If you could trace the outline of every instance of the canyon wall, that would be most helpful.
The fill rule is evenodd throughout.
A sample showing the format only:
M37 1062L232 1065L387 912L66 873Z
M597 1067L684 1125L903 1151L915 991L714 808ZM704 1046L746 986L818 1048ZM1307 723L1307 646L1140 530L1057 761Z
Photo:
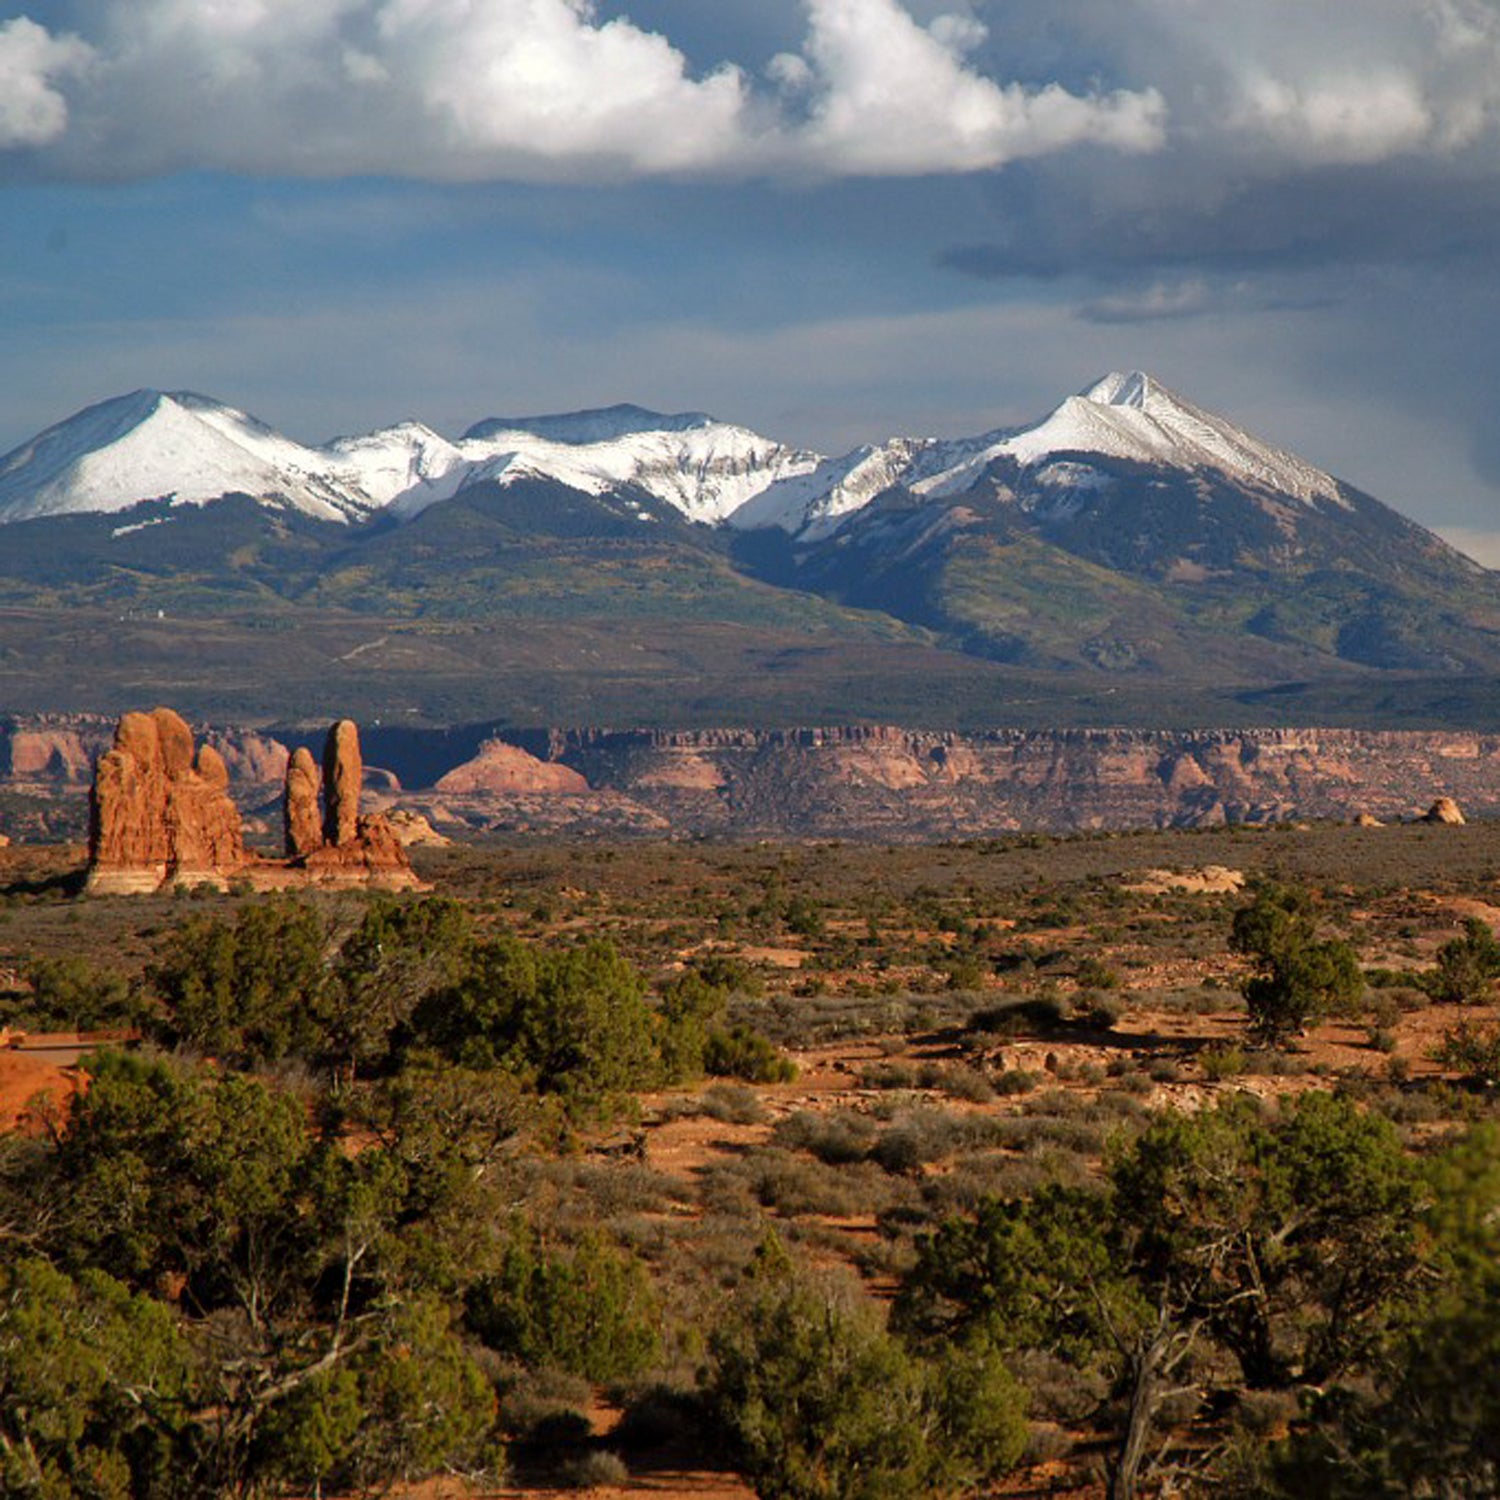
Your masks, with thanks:
M1363 812L1387 821L1419 815L1441 794L1454 798L1471 816L1500 815L1500 735L1337 730L1075 731L994 731L973 736L875 727L676 733L573 731L516 737L524 749L544 753L581 772L596 790L613 790L642 801L687 830L754 836L872 837L896 839L969 837L1025 829L1060 831L1255 823L1301 818L1349 819Z
M383 808L406 807L446 829L558 835L923 840L981 837L1031 829L1059 832L1372 816L1386 822L1418 816L1440 796L1452 797L1471 817L1500 816L1500 734L1348 730L1048 731L1001 730L965 735L884 727L676 731L488 727L383 735L374 727L365 732L365 761L393 773L371 801ZM19 786L81 796L94 736L90 724L0 720L0 790ZM226 729L208 737L223 755L237 800L255 794L271 764L286 765L282 739Z

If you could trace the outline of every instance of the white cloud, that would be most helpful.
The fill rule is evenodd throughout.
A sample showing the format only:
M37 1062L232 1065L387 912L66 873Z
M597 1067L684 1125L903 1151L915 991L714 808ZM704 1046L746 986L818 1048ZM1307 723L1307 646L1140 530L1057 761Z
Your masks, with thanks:
M1175 75L1163 81L1169 100L1184 109L1196 98L1199 132L1205 137L1290 165L1366 165L1415 154L1443 156L1474 145L1493 132L1500 113L1500 11L1488 0L1276 0L1227 7L1184 5L1181 0L1140 0L1141 8L1170 40L1175 56L1161 64Z
M133 176L193 168L315 175L392 173L441 179L617 180L622 175L893 175L971 171L1092 141L1133 151L1160 144L1162 101L1154 91L1078 96L1054 84L1028 88L994 81L968 58L986 32L971 16L944 13L922 27L898 0L804 0L808 31L800 52L780 57L759 80L731 62L697 71L668 37L620 17L602 19L590 0L95 0L94 66L78 71L79 44L22 19L0 33L0 81L8 54L19 83L8 92L13 142L52 147L41 162L67 174Z
M1347 165L1376 162L1421 148L1431 140L1436 125L1415 79L1397 71L1380 76L1354 75L1326 77L1300 85L1260 75L1245 80L1237 125L1246 130L1265 134L1290 155L1318 163Z
M983 7L963 0L795 0L802 29L767 66L713 60L704 36L738 35L730 21L767 0L715 0L694 23L700 66L664 31L630 19L631 0L88 0L84 39L55 34L25 17L0 23L0 148L35 150L33 168L65 175L130 177L194 168L300 175L397 174L443 180L616 180L638 176L893 176L981 171L1086 145L1145 156L1172 144L1170 173L1185 159L1259 175L1484 151L1500 134L1500 7L1492 0L1086 0L1012 0Z
M1037 90L1001 85L965 66L964 54L982 43L986 31L973 18L943 15L925 29L895 0L810 0L810 31L806 47L807 85L815 90L810 120L795 144L817 164L848 173L889 174L979 170L1089 142L1142 152L1162 145L1164 102L1154 90L1092 98L1075 95L1054 84Z
M0 22L0 150L42 146L60 137L68 127L68 102L56 86L63 78L81 73L92 56L91 49L75 36L54 36L27 17Z
M607 159L646 173L712 167L739 152L746 127L747 99L743 78L738 69L726 66L702 79L690 78L684 57L664 38L620 20L597 24L579 0L389 0L378 10L377 29L387 70L429 121L437 121L453 148L475 159L480 172L490 163Z

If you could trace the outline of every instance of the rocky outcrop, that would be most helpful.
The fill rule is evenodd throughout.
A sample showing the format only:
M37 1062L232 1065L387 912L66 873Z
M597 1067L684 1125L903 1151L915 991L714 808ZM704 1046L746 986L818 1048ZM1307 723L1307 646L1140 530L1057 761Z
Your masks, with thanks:
M581 794L589 791L588 781L580 773L557 761L542 760L522 748L497 739L485 740L475 757L450 771L435 782L435 790L445 794L498 793Z
M300 859L322 847L324 841L322 820L319 804L319 770L307 747L298 747L288 761L284 786L283 813L286 856L290 859Z
M31 717L0 719L0 783L10 789L38 792L73 787L83 790L90 784L93 763L112 743L114 721L86 715L48 715Z
M205 732L204 739L216 749L224 759L233 787L258 796L262 789L278 787L283 783L289 758L288 746L276 739L253 731L226 729L213 729Z
M112 748L98 760L91 797L89 890L102 893L130 893L153 890L178 882L222 882L248 865L239 814L228 792L228 772L221 757L208 745L195 750L192 731L171 709L159 708L150 713L128 713L120 720Z
M263 859L245 849L241 817L229 792L230 773L223 757L211 744L196 746L189 726L170 709L159 708L150 713L127 712L116 728L112 747L97 759L91 797L88 891L125 895L153 891L178 883L223 885L233 878L265 890L312 884L359 884L395 889L419 885L399 839L383 816L360 816L360 755L356 727L342 720L329 733L320 786L318 769L309 752L300 748L287 762L283 818L287 850L286 861Z
M485 724L438 731L371 731L369 755L394 774L374 798L424 815L444 833L462 827L532 837L635 837L812 838L905 841L981 838L1017 831L1196 827L1322 819L1409 823L1445 796L1472 818L1500 818L1500 736L1473 732L1383 732L1340 729L1215 729L1188 731L999 729L969 734L878 726L707 730L513 729ZM346 729L331 747L335 842L325 836L329 800L316 745L301 757L298 833L288 829L286 877L399 883L411 877L394 863L386 834L353 804L354 836L347 836L352 758ZM263 861L256 882L273 878ZM235 759L224 758L236 788Z
M422 847L449 847L453 841L435 830L425 815L406 809L396 809L386 815L386 820L403 848Z
M357 726L346 718L333 724L328 732L323 753L324 844L334 846L347 845L357 837L360 799L363 786L363 765Z
M0 715L0 786L7 790L44 792L89 789L96 759L112 747L117 718L93 714ZM258 731L234 728L210 728L200 738L216 750L226 765L232 786L247 795L259 795L262 789L279 787L284 777L288 754L285 744Z
M577 771L593 790L588 798L549 800L497 790L444 799L472 827L579 835L604 832L596 804L610 798L610 827L667 828L680 835L743 838L855 838L899 841L983 837L1021 830L1068 831L1256 824L1314 818L1411 821L1442 795L1483 816L1500 816L1500 736L1465 732L1393 732L1334 729L1215 729L1192 731L998 729L970 735L873 725L797 729L676 731L588 729L487 730L539 760Z
M300 747L289 760L285 796L286 856L291 867L322 883L359 882L391 888L417 886L403 843L386 818L379 814L362 815L360 809L364 772L357 726L350 720L339 720L327 731L322 760L322 818L319 826L315 763L309 751Z

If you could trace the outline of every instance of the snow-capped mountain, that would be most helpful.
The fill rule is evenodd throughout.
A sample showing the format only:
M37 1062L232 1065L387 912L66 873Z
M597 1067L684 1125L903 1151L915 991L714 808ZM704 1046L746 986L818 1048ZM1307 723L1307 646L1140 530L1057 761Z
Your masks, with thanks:
M592 496L628 488L640 490L673 507L689 520L711 524L731 519L746 503L780 480L812 472L821 461L819 455L783 445L747 430L698 415L660 418L636 408L615 408L638 413L635 426L590 420L613 413L585 413L578 416L523 419L521 425L504 425L499 419L480 424L460 444L462 468L411 487L392 502L393 515L408 519L466 485L490 480L504 485L523 479L550 479Z
M453 440L415 421L310 447L281 436L245 413L198 396L142 391L88 409L0 459L0 522L18 522L0 545L0 592L8 599L83 601L149 609L306 611L598 621L631 618L854 633L919 628L953 649L1035 669L1203 677L1214 682L1296 680L1323 670L1500 671L1500 580L1386 506L1136 373L1113 373L1065 400L1039 422L956 439L906 436L829 458L690 411L666 416L635 407L484 420ZM345 526L387 516L397 524Z
M141 390L90 407L0 459L0 521L15 521L74 513L122 511L144 499L171 497L181 504L200 504L232 492L275 500L321 519L348 520L370 514L383 502L363 491L357 463L342 473L320 453L290 441L241 411L193 394Z
M234 492L325 520L357 522L384 510L407 519L475 482L547 478L594 496L628 487L643 491L698 522L720 523L771 484L815 470L822 458L697 413L663 416L634 406L548 417L487 420L453 442L415 421L313 447L289 440L243 412L199 395L144 390L95 405L57 425L0 459L0 523L77 513L120 511L146 499L198 505Z
M1068 398L1041 424L1000 441L992 457L1008 456L1027 468L1039 468L1067 455L1095 455L1183 469L1210 469L1311 504L1323 501L1346 505L1338 481L1298 458L1258 440L1225 419L1205 411L1139 372L1110 374L1077 396ZM966 474L959 472L945 477L941 487L948 492L965 487Z
M1059 491L1081 498L1102 483L1088 459L1121 460L1188 471L1209 471L1309 505L1324 501L1347 507L1341 487L1333 477L1178 396L1142 372L1114 372L1066 400L1035 426L998 430L970 439L947 440L899 438L825 463L809 474L773 484L729 519L737 527L778 526L809 542L823 539L877 495L898 486L918 496L936 499L962 494L996 467L1025 472L1034 496L1050 491L1053 506L1069 504Z
M810 543L833 534L875 498L894 489L936 500L964 493L993 472L1026 473L1032 497L1067 510L1104 483L1093 460L1116 460L1213 473L1301 505L1348 504L1334 478L1181 398L1140 372L1111 374L1063 403L1035 426L997 430L970 439L898 438L835 458L799 449L696 412L666 415L627 405L554 416L487 419L453 442L415 421L312 448L286 438L241 411L194 394L139 391L86 409L0 459L0 523L77 512L117 512L149 498L198 505L233 492L325 520L358 522L382 511L405 520L477 483L548 479L593 496L623 491L648 494L694 522L751 530L776 527Z

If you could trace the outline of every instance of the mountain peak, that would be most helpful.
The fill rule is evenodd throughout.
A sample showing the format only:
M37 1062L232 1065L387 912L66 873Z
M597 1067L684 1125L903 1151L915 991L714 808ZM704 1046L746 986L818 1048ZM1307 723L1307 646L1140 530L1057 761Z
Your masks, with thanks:
M1164 392L1148 373L1138 370L1123 372L1111 372L1080 393L1082 398L1100 405L1146 409L1153 396Z
M1251 435L1234 423L1201 408L1166 388L1143 371L1111 372L1075 396L1068 398L1044 421L1007 439L999 448L1024 466L1034 467L1064 456L1093 456L1175 467L1214 470L1307 504L1326 502L1341 506L1346 504L1337 481L1312 465Z
M93 405L52 427L0 459L0 523L77 512L118 513L143 500L166 499L178 504L201 504L231 493L244 493L326 519L341 520L368 513L374 506L367 496L347 493L319 472L327 466L320 455L282 437L248 414L201 394L144 388Z

